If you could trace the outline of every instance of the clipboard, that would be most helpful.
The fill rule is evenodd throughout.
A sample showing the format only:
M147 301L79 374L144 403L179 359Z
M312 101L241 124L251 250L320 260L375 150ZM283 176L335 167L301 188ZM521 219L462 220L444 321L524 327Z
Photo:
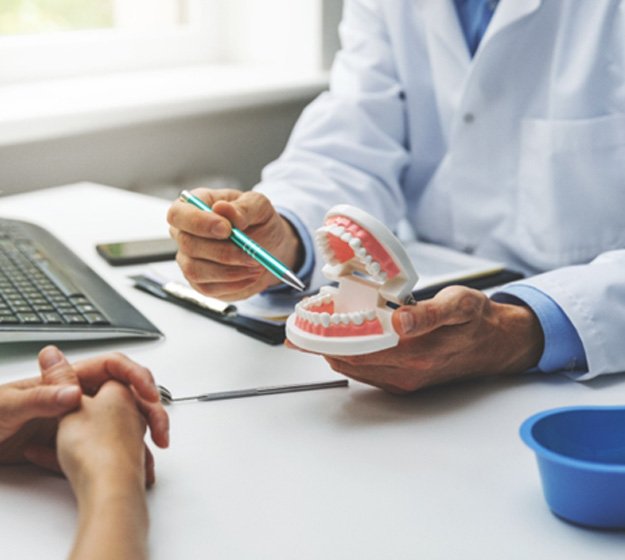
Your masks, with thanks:
M233 305L223 304L218 308L211 308L205 305L201 305L165 290L164 285L145 275L140 274L129 277L134 283L134 287L144 292L209 318L220 323L234 328L241 333L254 338L264 343L272 345L281 345L285 339L285 322L271 321L240 314Z
M524 274L510 269L504 269L489 274L467 278L461 278L443 282L412 291L412 295L415 300L419 301L432 298L439 292L446 287L457 285L482 290L499 286L524 278Z

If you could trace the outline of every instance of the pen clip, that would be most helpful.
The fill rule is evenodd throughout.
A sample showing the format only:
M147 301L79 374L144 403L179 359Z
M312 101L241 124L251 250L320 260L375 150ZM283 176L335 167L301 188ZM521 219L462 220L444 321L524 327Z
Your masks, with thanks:
M235 305L228 303L212 297L201 294L191 288L175 282L168 282L162 285L163 291L172 296L179 299L190 302L200 307L225 316L230 316L235 315L237 310Z

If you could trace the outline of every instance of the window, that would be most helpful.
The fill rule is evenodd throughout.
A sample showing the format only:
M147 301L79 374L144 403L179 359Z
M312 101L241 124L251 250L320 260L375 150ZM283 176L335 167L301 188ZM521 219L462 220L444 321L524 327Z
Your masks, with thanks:
M320 71L326 64L323 51L326 47L322 29L329 12L338 20L339 0L186 0L0 0L0 85L28 81L93 75L102 73L210 64L263 65L302 71Z
M215 57L216 47L211 27L216 20L213 13L218 0L2 0L0 7L0 82L5 83L33 79L54 78L103 72L210 62Z
M163 28L186 24L188 20L187 13L187 0L13 0L3 0L0 10L0 35L15 35L48 33L94 29L114 29L135 28L140 25L152 28Z

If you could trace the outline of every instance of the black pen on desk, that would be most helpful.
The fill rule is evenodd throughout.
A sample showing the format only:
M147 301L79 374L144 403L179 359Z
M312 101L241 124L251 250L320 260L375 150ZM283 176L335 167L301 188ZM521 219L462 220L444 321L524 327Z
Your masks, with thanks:
M300 292L305 290L305 285L289 268L250 238L238 228L233 227L229 239L281 281ZM204 211L212 212L212 208L205 203L200 199L184 189L180 195L180 199L191 204L197 208Z

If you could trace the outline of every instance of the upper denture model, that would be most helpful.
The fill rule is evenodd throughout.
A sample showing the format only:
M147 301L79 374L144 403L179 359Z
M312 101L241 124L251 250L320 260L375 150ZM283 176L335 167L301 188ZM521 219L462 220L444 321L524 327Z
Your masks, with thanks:
M304 299L296 305L294 312L287 320L286 333L288 339L302 349L329 355L353 355L370 353L394 346L398 343L399 338L391 323L392 310L386 303L391 302L400 305L411 301L411 292L419 277L400 242L384 224L363 210L349 205L340 205L333 208L327 213L323 226L316 231L315 240L326 262L322 271L327 278L338 283L338 287L323 286L318 294Z

